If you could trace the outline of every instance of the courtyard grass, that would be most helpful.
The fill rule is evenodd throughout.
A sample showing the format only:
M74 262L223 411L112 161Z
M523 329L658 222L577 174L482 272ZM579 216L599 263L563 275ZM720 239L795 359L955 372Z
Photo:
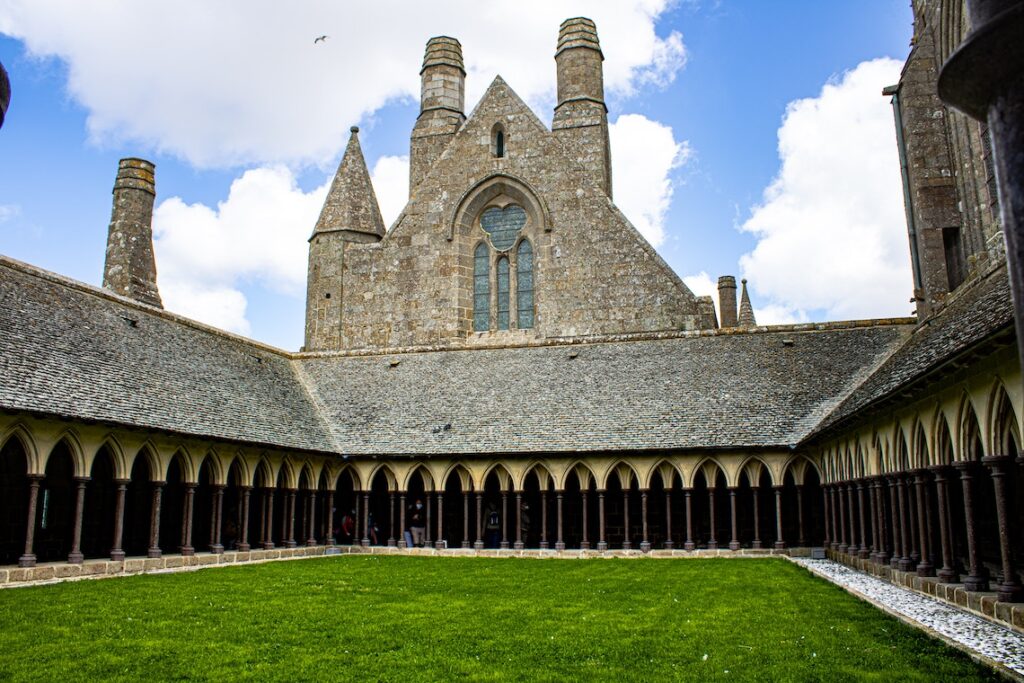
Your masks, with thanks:
M424 680L755 680L994 680L995 674L962 654L886 615L784 560L532 560L354 555L98 581L87 581L0 591L0 679L27 680Z

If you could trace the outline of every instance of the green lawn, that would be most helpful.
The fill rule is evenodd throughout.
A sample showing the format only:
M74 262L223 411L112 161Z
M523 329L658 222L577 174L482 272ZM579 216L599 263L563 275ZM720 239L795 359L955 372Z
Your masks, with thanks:
M784 560L560 560L388 557L355 555L151 576L0 590L0 680L133 680L175 679L384 680L652 680L988 680L996 677L958 652L906 626Z

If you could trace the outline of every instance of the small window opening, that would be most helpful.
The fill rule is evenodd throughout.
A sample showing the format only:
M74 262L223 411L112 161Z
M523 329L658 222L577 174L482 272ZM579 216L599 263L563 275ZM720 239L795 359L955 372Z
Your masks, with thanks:
M498 123L492 128L492 139L491 150L494 157L499 158L505 157L506 139L505 133L502 124Z
M943 244L949 291L954 291L965 279L965 270L961 246L961 232L959 227L948 227L942 229Z
M331 294L332 293L328 292L326 293L325 294L325 299L329 299L331 298Z

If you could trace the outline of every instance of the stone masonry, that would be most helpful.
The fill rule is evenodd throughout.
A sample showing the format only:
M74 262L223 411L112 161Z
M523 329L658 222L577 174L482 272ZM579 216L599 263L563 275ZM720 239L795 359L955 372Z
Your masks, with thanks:
M108 239L103 286L117 293L156 307L163 307L157 286L157 277L151 227L155 192L154 165L146 160L128 158L120 161L113 192L113 207Z

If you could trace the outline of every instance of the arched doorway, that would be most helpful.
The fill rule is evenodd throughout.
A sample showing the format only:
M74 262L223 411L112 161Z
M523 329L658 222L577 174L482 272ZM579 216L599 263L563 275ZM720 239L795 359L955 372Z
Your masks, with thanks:
M449 548L459 547L470 548L474 539L473 530L473 516L471 500L472 494L471 478L468 471L459 464L449 472L445 482L443 497L439 497L443 511L443 520L442 529L444 533L443 540Z
M62 440L54 449L48 458L37 507L35 538L35 553L39 562L55 561L67 558L71 550L74 527L77 489L74 474L74 462L67 444Z
M16 563L25 550L29 491L28 466L28 459L21 441L16 436L7 440L0 449L0 564L7 565Z
M104 445L95 457L85 491L86 501L83 512L81 549L85 558L98 558L108 556L113 546L117 498L117 485L115 481L115 464L113 455L108 447Z

